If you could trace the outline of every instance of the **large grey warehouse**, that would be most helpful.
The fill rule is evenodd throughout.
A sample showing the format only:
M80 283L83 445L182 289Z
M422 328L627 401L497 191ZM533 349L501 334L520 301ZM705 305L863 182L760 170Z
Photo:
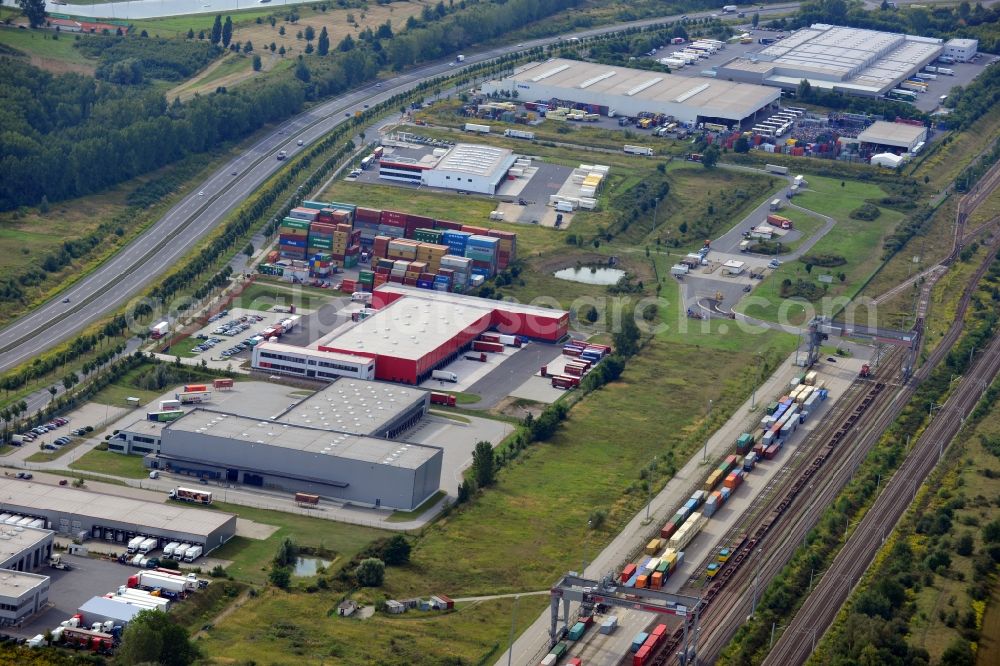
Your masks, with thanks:
M484 83L481 90L486 94L496 93L507 97L516 91L520 100L558 100L571 104L586 104L598 107L608 115L636 116L644 112L669 115L682 122L695 123L707 121L737 124L760 113L767 114L769 109L780 101L780 91L769 87L711 79L701 79L643 70L562 59L552 59L547 61L529 63L519 68L509 77Z
M159 452L146 456L146 464L153 468L210 479L293 492L310 493L364 505L407 510L414 509L439 490L443 451L438 447L391 441L421 420L428 409L429 392L380 382L342 379L269 419L199 408L164 426L160 434Z
M223 544L235 535L236 515L216 511L193 508L176 503L159 503L112 495L101 494L86 490L4 478L0 480L0 511L44 520L47 528L62 534L102 540L119 544L126 543L135 536L144 536L157 539L157 549L172 540L202 546L206 553Z
M940 39L814 23L749 56L734 59L717 68L717 78L730 81L760 84L793 90L805 79L814 87L863 96L878 96L884 94L937 58L944 48Z

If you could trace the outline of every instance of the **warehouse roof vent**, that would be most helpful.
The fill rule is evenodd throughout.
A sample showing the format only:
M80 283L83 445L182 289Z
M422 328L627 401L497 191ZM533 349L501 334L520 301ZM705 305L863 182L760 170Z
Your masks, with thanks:
M626 96L633 96L662 81L663 81L663 77L655 77L644 82L626 92Z
M682 103L694 96L704 91L710 87L710 83L705 83L689 90L674 99L674 103Z
M613 70L610 70L583 82L577 86L581 89L585 89L597 83L615 76L617 72Z

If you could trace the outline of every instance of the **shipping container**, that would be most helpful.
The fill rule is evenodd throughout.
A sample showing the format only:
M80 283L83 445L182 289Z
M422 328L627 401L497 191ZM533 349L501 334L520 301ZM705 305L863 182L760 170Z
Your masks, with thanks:
M649 635L648 633L644 632L640 632L634 636L631 646L631 651L636 654L644 644Z

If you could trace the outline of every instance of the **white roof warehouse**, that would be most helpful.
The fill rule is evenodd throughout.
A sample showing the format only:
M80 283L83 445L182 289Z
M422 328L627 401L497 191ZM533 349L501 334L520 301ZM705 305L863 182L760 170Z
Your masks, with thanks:
M530 63L518 69L509 77L484 83L482 89L485 94L517 92L521 100L559 100L605 107L617 115L636 116L642 112L666 114L685 122L716 120L740 122L771 105L777 105L781 91L764 86L711 79L694 78L643 70L563 59L552 60Z

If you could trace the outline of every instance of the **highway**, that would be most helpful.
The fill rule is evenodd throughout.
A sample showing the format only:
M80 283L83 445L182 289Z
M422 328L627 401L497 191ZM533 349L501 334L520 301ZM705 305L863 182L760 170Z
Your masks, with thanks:
M7 371L71 337L99 318L115 312L168 269L174 267L195 244L223 221L230 212L284 164L276 159L278 150L286 150L293 157L345 121L345 114L363 110L363 104L374 104L412 89L424 80L460 71L452 62L438 61L377 84L373 83L315 107L284 122L213 174L146 231L97 269L47 303L0 331L0 372ZM517 51L557 42L557 37L528 41L518 47L506 46L467 55L464 65L471 65ZM678 19L680 17L658 17L573 33L581 38ZM797 2L769 7L761 13L773 13L797 8ZM691 14L691 18L707 17L711 12ZM300 149L296 142L301 139L305 145Z

